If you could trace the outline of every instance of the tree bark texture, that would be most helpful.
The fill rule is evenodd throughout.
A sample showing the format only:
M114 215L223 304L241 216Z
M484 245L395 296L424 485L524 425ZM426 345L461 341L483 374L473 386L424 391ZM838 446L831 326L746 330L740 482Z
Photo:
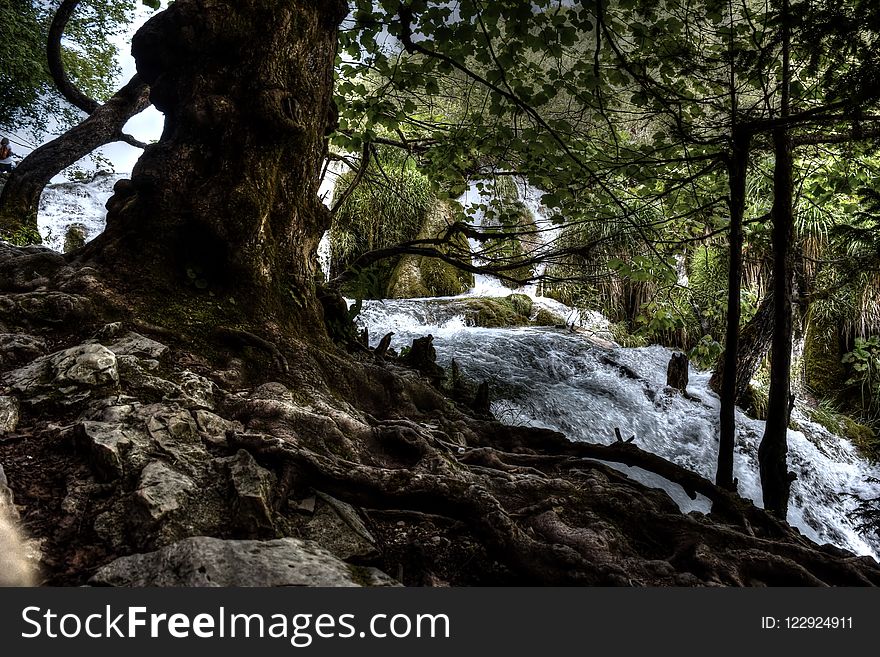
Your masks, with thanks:
M110 99L79 124L63 134L34 150L14 169L0 195L0 234L11 235L24 228L36 231L39 202L43 190L53 177L103 145L122 139L122 129L128 120L149 106L149 88L136 75Z
M317 197L320 169L326 150L326 135L334 129L336 114L332 96L338 25L348 10L345 2L338 0L179 0L149 21L134 37L132 50L140 77L151 87L151 101L166 117L160 142L148 147L134 169L131 181L120 181L108 203L107 230L86 248L86 258L131 280L133 270L150 279L149 290L176 289L194 279L201 294L189 300L196 305L231 299L245 318L284 314L310 326L320 312L314 290L317 245L331 218Z
M761 362L769 350L773 332L773 294L768 294L761 302L754 316L750 319L739 333L738 344L738 356L736 366L735 393L736 404L743 406L748 403L747 393L749 384ZM720 395L725 363L725 359L723 355L719 360L715 370L709 382L710 387Z
M767 421L763 438L759 449L759 460L765 509L785 520L790 493L791 477L787 467L787 436L791 407L791 379L793 255L791 247L794 235L792 165L792 155L789 136L784 128L773 133L776 156L774 179L774 195L772 239L774 252L774 273L773 288L774 328L771 346L771 371Z

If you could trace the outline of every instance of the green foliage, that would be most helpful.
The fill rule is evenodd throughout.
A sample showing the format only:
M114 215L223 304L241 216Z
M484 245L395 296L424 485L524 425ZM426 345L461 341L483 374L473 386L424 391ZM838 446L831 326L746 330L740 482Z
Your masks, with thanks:
M49 27L58 3L46 3L35 0L0 0L0 61L4 62L0 70L0 131L20 134L26 132L39 141L48 130L65 129L82 119L81 112L71 106L59 95L51 78L45 54ZM70 80L88 96L102 102L111 96L119 84L116 60L119 53L109 37L120 34L132 20L136 8L141 4L154 9L160 8L157 0L82 0L68 23L62 43L62 59Z
M850 376L846 383L857 387L860 391L862 406L866 411L875 414L880 410L880 337L872 336L866 339L857 337L853 350L843 356L842 362L848 366Z
M688 357L693 364L700 369L709 370L713 369L723 352L723 345L718 341L709 335L704 335L688 353Z
M17 246L24 246L42 243L42 239L38 231L34 228L28 226L20 228L13 233L9 234L5 234L0 230L0 239Z
M360 256L370 251L392 247L416 238L432 205L436 200L429 180L405 160L396 160L392 154L383 152L381 170L368 173L340 207L333 220L330 233L332 272L333 277L352 266ZM367 297L384 297L389 278L397 259L392 259L358 271L352 288ZM355 172L349 171L338 178L334 188L334 199L340 198L355 180Z

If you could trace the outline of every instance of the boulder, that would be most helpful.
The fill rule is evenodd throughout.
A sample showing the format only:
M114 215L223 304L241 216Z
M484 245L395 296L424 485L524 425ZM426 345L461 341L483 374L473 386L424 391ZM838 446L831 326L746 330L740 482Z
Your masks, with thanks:
M245 540L225 540L207 537L186 538L155 552L122 557L99 569L89 582L94 585L134 587L161 586L188 587L259 587L292 586L349 587L364 586L393 586L398 584L385 574L373 568L360 568L349 565L312 541L287 538L267 541Z
M63 248L65 254L70 253L84 246L88 237L88 231L85 225L81 223L74 223L69 225L65 233Z
M386 294L390 298L416 298L438 296L454 296L464 292L474 286L474 277L472 273L462 271L441 259L414 255L402 255L390 278ZM444 236L449 227L455 220L455 213L448 201L438 201L427 214L422 227L416 239L436 239ZM449 246L437 247L445 253L467 254L465 260L470 263L470 250L466 237L459 233L452 237Z
M26 366L3 375L1 380L20 395L25 403L34 404L53 402L62 406L75 404L89 398L99 390L115 389L119 382L119 375L116 356L104 346L97 344L85 344L39 358Z
M134 495L153 520L158 520L181 507L186 496L196 488L195 483L187 476L161 461L153 461L145 467L142 472L138 488Z
M117 341L109 346L108 348L118 356L126 355L131 356L135 356L141 359L152 359L159 360L168 352L169 348L165 345L137 333L133 332L129 332Z
M110 481L122 478L125 472L123 455L134 444L131 438L126 432L122 425L99 422L86 421L76 425L74 432L74 439L78 447L86 451L89 456L92 468L101 480Z

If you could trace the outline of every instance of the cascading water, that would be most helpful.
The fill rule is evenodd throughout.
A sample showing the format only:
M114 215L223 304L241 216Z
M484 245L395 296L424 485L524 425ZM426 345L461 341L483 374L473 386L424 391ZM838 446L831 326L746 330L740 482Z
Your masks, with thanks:
M494 399L491 409L500 420L510 423L544 427L560 431L572 440L611 443L618 428L626 437L634 435L639 446L714 480L718 449L719 398L708 386L710 373L691 368L687 397L666 388L666 370L672 351L663 347L623 348L608 342L608 321L597 312L581 313L540 295L534 284L515 291L531 296L537 307L545 307L581 329L520 328L492 329L471 327L457 302L473 296L500 297L513 292L491 276L478 276L474 288L460 298L366 301L357 320L376 343L386 332L395 332L391 346L400 349L425 334L433 334L440 365L448 366L454 358L465 376L477 381L489 381ZM859 501L880 497L880 469L864 461L851 443L810 421L799 407L792 416L802 430L789 432L789 468L798 476L793 485L788 521L818 543L829 543L876 558L880 555L880 537L862 530L852 515ZM762 504L757 452L765 424L738 411L735 468L740 494ZM690 500L679 486L644 470L609 464L647 485L665 489L684 511L708 512L710 503L705 499ZM527 187L519 196L534 214L538 228L552 240L552 229L540 202L540 191ZM480 192L473 185L461 202L473 205L470 213L476 225L482 224Z
M399 350L417 337L432 333L440 364L447 366L455 359L464 375L476 381L489 381L494 400L491 408L499 419L508 423L545 427L565 433L570 439L609 444L617 427L627 437L635 435L637 445L713 480L717 460L719 399L708 387L709 373L690 368L689 399L665 388L667 365L672 351L658 346L639 348L604 348L582 334L565 329L531 328L486 329L466 326L466 320L447 299L366 301L358 319L376 342L385 332L394 331L392 345ZM797 410L794 416L802 431L789 431L789 463L798 478L793 482L789 522L818 543L831 543L862 555L880 556L880 539L859 531L858 522L850 517L859 500L880 497L880 485L869 480L880 479L880 469L863 461L852 444L809 421ZM740 494L762 504L756 451L765 425L738 412L735 469ZM708 500L691 501L678 486L639 469L611 464L650 486L664 488L685 511L708 511ZM637 379L622 374L620 364L639 375Z
M86 241L91 240L104 230L106 214L105 204L111 195L117 181L129 174L121 174L98 172L89 183L68 182L48 185L43 191L38 212L38 226L44 245L61 252L68 230L73 226L79 224L85 232Z

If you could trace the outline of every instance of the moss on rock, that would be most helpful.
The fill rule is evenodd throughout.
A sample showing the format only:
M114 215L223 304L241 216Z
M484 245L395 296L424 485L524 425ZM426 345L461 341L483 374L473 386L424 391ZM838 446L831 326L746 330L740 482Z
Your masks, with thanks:
M527 295L515 294L502 298L477 298L465 300L465 313L468 322L475 326L487 328L499 328L529 325L532 306L532 301Z
M399 261L388 281L387 294L388 298L418 298L434 296L454 296L465 292L475 284L473 274L462 271L441 259L422 256L404 255ZM454 220L453 209L448 201L437 201L428 213L416 239L434 239L442 237ZM460 259L464 253L469 263L469 246L466 238L460 233L451 238L450 245L438 248L445 254L455 254Z
M843 383L847 380L847 375L841 360L843 355L834 329L820 326L811 321L807 330L803 355L803 362L807 386L819 397L832 399L838 396Z

